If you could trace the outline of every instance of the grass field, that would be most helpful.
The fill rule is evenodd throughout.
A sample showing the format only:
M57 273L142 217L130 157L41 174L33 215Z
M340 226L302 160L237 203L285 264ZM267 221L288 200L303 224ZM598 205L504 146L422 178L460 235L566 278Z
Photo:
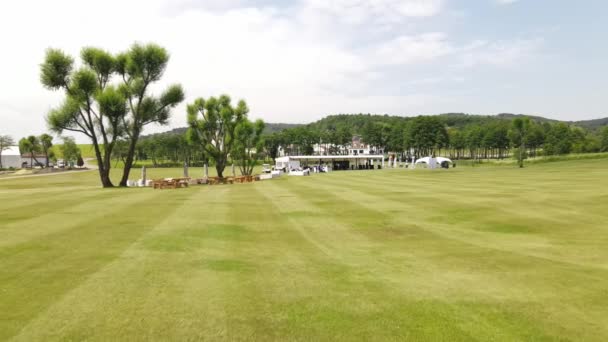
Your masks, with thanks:
M95 171L57 176L0 180L0 340L32 341L73 340L255 340L348 341L359 340L393 341L413 340L478 341L565 340L607 341L608 333L608 159L538 164L522 170L510 167L459 168L439 171L419 170L393 170L334 173L245 184L158 191L147 189L99 189ZM153 172L179 175L180 169Z
M77 145L80 150L82 158L95 158L95 152L92 144L77 144ZM52 150L55 154L58 159L62 159L63 157L61 150L63 144L55 144L52 148Z

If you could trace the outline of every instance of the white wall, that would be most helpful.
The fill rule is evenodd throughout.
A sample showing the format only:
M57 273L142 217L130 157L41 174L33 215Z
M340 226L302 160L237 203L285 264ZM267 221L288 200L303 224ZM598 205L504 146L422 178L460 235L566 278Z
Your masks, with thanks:
M20 156L10 155L2 155L1 159L1 163L3 168L10 168L8 167L17 168L21 168L21 158Z
M25 163L26 163L28 168L31 167L30 162L35 166L39 165L36 162L43 165L43 166L46 165L46 158L44 157L37 157L36 160L30 158L20 157L20 163ZM21 167L21 164L20 165L19 167Z

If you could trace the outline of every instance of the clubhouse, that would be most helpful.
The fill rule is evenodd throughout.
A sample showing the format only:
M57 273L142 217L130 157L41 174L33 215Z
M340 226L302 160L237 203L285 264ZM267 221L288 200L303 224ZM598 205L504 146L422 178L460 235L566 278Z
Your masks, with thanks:
M384 155L374 155L360 154L358 155L350 154L348 155L311 155L285 156L276 158L276 163L275 168L282 170L291 170L315 166L328 166L333 170L353 170L376 169L384 168Z

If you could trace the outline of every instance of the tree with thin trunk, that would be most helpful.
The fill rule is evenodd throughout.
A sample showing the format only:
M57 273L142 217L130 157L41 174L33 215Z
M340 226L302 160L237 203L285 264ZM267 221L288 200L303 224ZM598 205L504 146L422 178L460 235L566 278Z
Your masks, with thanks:
M262 136L265 126L264 122L261 120L257 120L254 122L245 119L237 126L235 134L236 139L232 154L233 159L237 161L242 175L251 175L256 164L263 152L263 143Z
M21 154L30 154L30 167L34 167L34 161L38 165L43 165L36 159L36 153L39 153L41 150L41 145L39 139L35 136L31 135L26 138L22 138L19 142L19 147Z
M2 152L8 149L15 144L14 140L11 136L7 135L0 135L0 168L2 168Z
M415 154L419 156L430 155L434 154L436 150L446 146L449 144L449 138L447 130L443 122L441 122L439 118L427 116L418 116L412 120L410 124L406 128L404 140L406 149L413 148L415 149Z
M152 85L161 79L166 69L169 59L169 53L163 48L155 44L140 45L135 43L127 52L119 54L116 58L116 70L122 79L123 84L121 86L127 99L129 111L128 115L122 118L125 131L129 141L122 178L120 182L120 186L126 186L133 163L137 144L145 126L154 123L162 125L168 124L172 109L184 100L184 93L181 85L170 85L160 96L156 97L150 94Z
M267 154L272 160L274 164L277 157L279 153L279 149L284 143L284 134L281 132L277 132L263 136L263 140L264 144L264 148Z
M117 65L116 59L108 52L95 48L85 48L81 51L82 67L75 71L73 58L56 49L47 50L45 60L41 66L41 83L50 90L62 90L65 94L64 103L59 107L50 111L47 117L47 122L50 129L59 134L65 131L82 133L91 140L96 157L100 179L103 187L113 187L110 177L110 158L115 142L124 132L124 118L127 113L125 90L114 86L110 84Z
M606 126L601 130L600 137L600 151L603 152L608 152L608 126Z
M52 141L53 137L50 135L45 133L39 136L38 139L40 141L40 145L42 152L45 156L46 160L45 165L47 167L49 167L50 152L52 152L50 150L53 145Z
M200 144L206 154L214 160L218 176L222 179L224 170L227 165L229 156L232 151L235 140L236 128L243 121L247 119L247 114L249 110L244 100L239 101L236 107L232 107L230 96L223 95L218 98L212 97L207 100L200 98L196 100L191 104L187 106L187 115L189 127L187 135L190 142L196 144Z
M81 152L76 143L75 142L74 138L70 137L63 137L63 143L61 147L61 151L64 162L64 164L68 165L77 161L81 156Z
M514 147L518 148L517 157L518 164L520 168L524 167L525 152L526 146L526 136L528 129L530 125L530 119L526 117L522 118L517 118L513 119L511 126L511 130L509 132L509 136L512 143Z

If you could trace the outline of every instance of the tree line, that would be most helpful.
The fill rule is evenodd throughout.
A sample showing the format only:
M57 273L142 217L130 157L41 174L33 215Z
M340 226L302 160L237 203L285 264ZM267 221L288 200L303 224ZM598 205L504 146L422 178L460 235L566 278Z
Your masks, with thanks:
M276 158L282 150L286 155L316 154L315 147L323 147L323 153L332 155L347 154L354 135L359 135L363 142L372 146L372 150L396 153L402 158L418 157L439 154L456 159L500 159L514 157L521 159L543 155L559 155L564 154L608 151L608 128L595 132L561 122L539 122L527 117L518 117L507 119L482 120L465 118L465 123L450 116L422 116L411 118L364 115L329 117L330 125L322 120L316 123L289 128L269 134L261 134L257 132L255 141L250 143L250 153L255 150L257 158ZM155 165L175 166L185 161L192 165L215 162L216 158L192 144L192 137L188 137L193 131L183 134L157 134L144 138L138 148L140 160L152 160ZM243 163L236 154L226 153L219 164L234 163L240 167Z
M441 153L455 159L501 159L513 156L513 150L523 147L522 156L557 155L572 153L583 153L608 151L608 126L597 132L561 122L541 122L525 117L516 117L510 120L481 118L473 119L460 117L456 120L451 116L420 116L412 118L366 115L337 115L313 124L289 129L274 133L265 138L268 154L275 158L279 147L283 148L287 154L311 154L316 144L330 146L323 150L330 154L345 153L351 143L353 135L359 135L362 141L378 151L393 152L404 158L425 156Z

